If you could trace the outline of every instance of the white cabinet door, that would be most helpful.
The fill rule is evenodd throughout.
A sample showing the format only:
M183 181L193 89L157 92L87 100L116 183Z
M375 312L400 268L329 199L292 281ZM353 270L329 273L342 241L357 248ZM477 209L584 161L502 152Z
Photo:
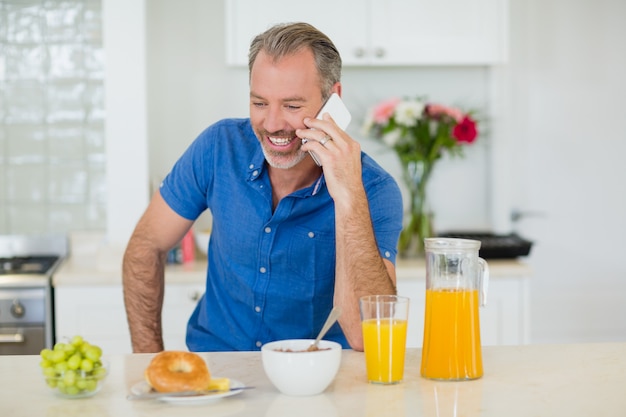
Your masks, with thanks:
M186 341L186 331L188 321L198 301L204 292L204 286L200 285L176 284L168 284L165 290L164 303L162 315L162 328L164 336L164 346L166 350L187 350Z
M123 293L121 285L113 285L109 286L77 286L69 287L63 286L55 288L55 333L57 342L62 341L75 335L81 335L90 343L95 344L101 347L105 355L131 353L130 335L127 323L123 300Z
M431 65L488 64L503 62L506 58L508 22L508 0L371 0L371 64L386 65L425 64Z
M488 291L487 305L479 309L481 332L481 345L516 345L529 343L529 333L528 278L499 278L490 280ZM422 347L425 309L425 282L421 280L410 281L398 280L397 287L398 295L410 297L409 318L407 340L407 347Z
M255 36L277 23L303 21L311 24L329 36L339 51L346 63L351 62L349 58L363 53L367 43L367 28L366 24L369 13L368 5L370 0L318 0L314 3L309 3L281 0L226 0L226 47L227 63L231 65L246 66L248 62L248 53L250 44Z
M231 65L247 65L247 54L252 38L275 23L301 21L309 22L328 35L337 47L346 66L435 65L481 65L501 62L506 58L508 22L508 0L386 0L319 0L313 4L282 0L226 0L226 35L227 63Z
M88 341L101 347L106 354L120 354L131 353L132 349L123 299L122 285L110 285L108 286L80 286L70 287L62 286L55 289L55 333L57 342L76 335L81 335ZM187 350L185 342L187 322L199 298L203 293L204 289L203 285L177 284L167 284L165 291L162 318L163 334L165 349L172 350Z

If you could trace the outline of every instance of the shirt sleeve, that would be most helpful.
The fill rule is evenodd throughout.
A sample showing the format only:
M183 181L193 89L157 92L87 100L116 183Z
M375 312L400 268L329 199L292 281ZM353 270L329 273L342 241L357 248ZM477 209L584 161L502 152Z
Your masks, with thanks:
M168 205L179 215L190 220L195 220L207 207L207 195L213 178L214 166L213 157L215 145L215 128L210 127L199 135L192 143L174 165L172 169L161 184L160 193Z
M370 212L375 236L380 253L383 259L387 259L395 264L397 253L397 245L402 228L403 214L403 209L402 196L399 188L396 182L391 175L384 173L375 180L366 185L366 191L369 203Z

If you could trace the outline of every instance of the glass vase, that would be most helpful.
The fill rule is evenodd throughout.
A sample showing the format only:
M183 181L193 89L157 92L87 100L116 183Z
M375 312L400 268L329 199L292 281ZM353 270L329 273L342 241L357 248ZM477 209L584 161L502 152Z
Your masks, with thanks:
M410 210L407 222L401 233L398 247L400 255L407 258L424 256L424 239L433 236L432 215L428 208L427 201L427 186L433 165L422 161L410 161L403 166L404 170L403 174L410 194Z

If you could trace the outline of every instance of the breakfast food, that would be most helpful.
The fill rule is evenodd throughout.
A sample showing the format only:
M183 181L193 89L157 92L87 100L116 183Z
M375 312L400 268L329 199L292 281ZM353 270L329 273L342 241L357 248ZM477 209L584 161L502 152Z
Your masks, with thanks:
M57 342L52 349L43 349L40 353L41 360L40 365L47 383L52 388L56 390L60 395L68 397L77 397L89 396L96 392L100 384L106 376L107 370L102 361L102 350L99 346L89 343L82 336L78 335L63 342Z
M161 392L198 391L205 390L210 386L211 378L210 373L205 361L198 355L192 352L178 351L164 351L157 354L150 363L145 372L145 377L148 384L156 391Z

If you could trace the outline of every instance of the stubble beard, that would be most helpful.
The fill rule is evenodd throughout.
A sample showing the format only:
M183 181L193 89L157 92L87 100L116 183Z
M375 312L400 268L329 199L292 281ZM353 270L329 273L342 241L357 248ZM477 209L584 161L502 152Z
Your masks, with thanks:
M271 167L281 169L288 169L292 168L301 162L307 155L307 154L298 147L296 149L284 152L278 151L272 148L269 148L265 142L265 137L269 135L268 132L256 132L257 136L262 148L263 153L267 162ZM284 134L282 135L275 135L278 136L285 136ZM297 137L293 140L299 140Z

